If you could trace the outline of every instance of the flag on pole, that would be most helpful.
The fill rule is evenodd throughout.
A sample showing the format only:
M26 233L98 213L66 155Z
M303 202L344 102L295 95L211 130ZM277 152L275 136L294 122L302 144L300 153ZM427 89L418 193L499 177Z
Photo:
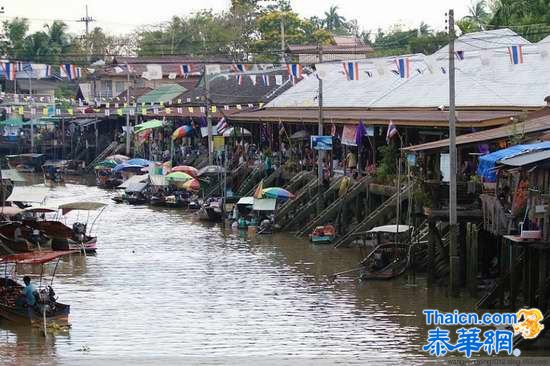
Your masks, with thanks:
M180 75L184 77L184 78L188 78L191 69L191 65L187 64L181 64L180 67Z
M297 78L301 78L303 73L303 70L302 65L298 64L287 64L288 73L295 79Z
M331 136L335 137L337 133L336 125L333 122L331 125Z
M399 133L398 132L396 127L394 123L390 120L388 127L386 137L386 141L388 145L389 143L393 136L394 136Z
M359 80L359 71L358 62L343 62L344 71L347 78L347 80Z
M263 178L258 185L255 191L254 196L255 199L261 199L263 196Z
M356 144L357 146L361 146L363 137L366 133L366 130L364 125L362 121L359 121L359 123L356 129L355 140L356 140Z
M521 45L515 45L517 46L512 46L508 47L508 51L510 58L510 62L515 65L524 63L523 54L523 50Z
M395 59L395 61L397 68L397 72L393 71L401 78L409 78L410 76L410 58L406 57L404 58L399 58Z
M14 64L8 62L3 64L4 71L4 75L6 79L11 81L16 79L16 68Z
M286 131L284 126L281 120L279 122L279 135L282 136L284 134L286 134Z
M223 135L224 131L229 128L229 125L223 116L219 121L216 126L216 130L218 135Z

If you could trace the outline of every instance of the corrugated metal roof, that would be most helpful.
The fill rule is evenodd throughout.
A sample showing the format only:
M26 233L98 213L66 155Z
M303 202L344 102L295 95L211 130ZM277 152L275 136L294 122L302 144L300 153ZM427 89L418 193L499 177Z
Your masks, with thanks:
M550 92L550 64L547 58L541 57L539 46L533 45L509 29L463 35L457 42L461 47L456 49L464 51L464 60L456 60L456 106L461 107L540 107L545 104L544 99ZM421 54L407 55L411 63L411 77L403 80L391 72L396 57L359 60L359 80L347 81L340 62L317 65L318 72L324 80L323 91L323 100L325 107L372 108L433 108L443 105L448 106L448 74L441 71L441 67L448 70L448 58L445 47L430 57ZM317 105L318 81L316 77L309 77L269 103L266 107L312 107ZM524 64L511 65L506 46L524 44ZM373 75L368 77L367 72Z
M138 98L138 103L153 103L157 104L162 103L166 103L172 100L186 91L185 88L178 84L164 84L144 95Z
M364 120L368 124L387 125L390 119L398 125L431 126L439 126L444 127L448 126L448 112L437 110L385 110L345 109L325 109L324 114L325 122L338 124L343 123L356 123L360 120ZM244 121L257 121L312 122L318 121L319 114L318 109L306 108L267 108L261 110L240 112L231 116L229 120ZM457 115L458 119L457 126L465 128L483 125L488 126L501 125L517 112L510 111L459 111Z
M484 142L488 142L510 137L514 130L527 135L544 132L545 131L550 130L550 114L544 116L535 118L522 123L518 123L513 127L508 125L473 133L457 136L456 141L457 146L460 145L474 144ZM449 146L449 139L445 139L437 141L406 147L404 150L416 152L439 149L445 148Z
M550 159L550 150L542 150L544 151L539 151L531 153L528 153L511 158L500 161L497 163L504 165L514 167L519 167L539 162Z

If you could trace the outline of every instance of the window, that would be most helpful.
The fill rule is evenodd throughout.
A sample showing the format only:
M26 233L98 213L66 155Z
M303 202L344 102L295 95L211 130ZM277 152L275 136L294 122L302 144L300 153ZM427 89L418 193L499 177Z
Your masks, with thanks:
M119 95L126 90L125 83L124 81L116 81L115 84L115 91L114 96L118 96Z

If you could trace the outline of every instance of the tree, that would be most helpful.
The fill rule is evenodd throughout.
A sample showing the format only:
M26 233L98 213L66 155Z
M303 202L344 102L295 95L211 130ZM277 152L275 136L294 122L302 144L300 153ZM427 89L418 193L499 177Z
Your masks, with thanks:
M19 18L17 17L10 21L4 21L2 24L2 36L3 40L0 44L1 50L6 57L19 59L24 56L25 42L25 37L29 29L28 20L24 18Z
M507 27L511 27L520 34L532 42L536 42L547 36L550 32L547 25L550 23L550 0L495 0L491 7L492 13L492 17L489 24L496 28Z
M346 23L346 19L338 14L337 9L338 11L338 6L331 6L327 12L325 12L325 16L324 23L325 26L328 31L335 32L340 30L345 29Z
M490 13L488 12L486 0L477 0L476 2L472 2L468 9L469 14L461 19L470 22L473 29L485 30L487 25L490 20Z

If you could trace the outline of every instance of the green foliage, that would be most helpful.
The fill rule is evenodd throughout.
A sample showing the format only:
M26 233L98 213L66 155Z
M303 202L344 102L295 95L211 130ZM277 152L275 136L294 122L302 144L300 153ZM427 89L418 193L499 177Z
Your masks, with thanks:
M372 44L375 50L377 56L387 56L401 54L418 53L431 54L439 49L448 43L448 35L444 32L435 32L426 24L422 22L417 29L404 30L402 25L393 25L387 32L379 28L374 36L374 41ZM364 33L363 38L371 36L367 33Z
M376 172L376 176L377 180L381 183L387 183L396 175L397 171L397 163L399 160L399 151L397 146L393 142L388 145L385 145L378 148L378 151L380 159Z

